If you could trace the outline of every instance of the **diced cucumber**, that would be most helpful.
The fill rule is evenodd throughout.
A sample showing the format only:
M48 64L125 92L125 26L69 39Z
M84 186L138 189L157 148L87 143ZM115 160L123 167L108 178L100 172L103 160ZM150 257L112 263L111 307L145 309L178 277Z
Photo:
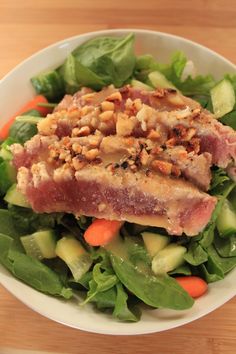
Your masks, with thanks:
M55 258L56 256L55 250L56 248L56 236L54 231L52 230L45 230L43 231L38 231L31 235L22 236L20 239L25 250L28 255L39 260L46 258L47 259Z
M229 80L225 79L220 82L214 87L210 91L213 108L213 112L214 112L216 118L219 118L232 111L234 107L235 103L235 94L233 86Z
M11 160L13 156L9 148L10 146L11 145L15 143L16 142L14 138L8 137L1 145L0 153L0 157L4 160Z
M183 246L173 243L166 247L156 254L152 261L152 268L153 272L157 275L164 274L174 270L175 269L184 263L184 255L187 251L187 249Z
M0 165L0 194L4 195L12 184L16 182L16 170L10 161L4 160L6 161L1 162Z
M131 87L132 85L133 87L141 90L152 91L153 89L154 88L138 80L134 79L132 79L131 83Z
M91 258L89 254L82 246L78 240L73 237L74 236L68 235L70 236L65 236L60 239L57 243L55 253L56 251L57 256L61 258L67 265L70 269L75 280L78 281L82 276L84 274L88 271L92 263Z
M236 213L233 208L231 203L227 200L226 199L222 207L221 212L218 217L216 223L219 234L223 237L231 236L232 234L236 233Z
M152 85L156 88L171 88L177 90L175 86L161 73L159 71L156 71L149 73L148 77Z
M151 257L154 257L157 253L168 245L170 241L170 237L162 235L149 232L142 232L141 234L146 248Z
M1 147L0 153L0 157L4 160L11 160L13 156L12 155L12 154L8 148L7 147L5 148Z
M17 185L15 184L13 184L8 190L4 198L4 199L7 203L23 207L28 208L30 208L30 204L27 201L24 195L18 190L17 189Z

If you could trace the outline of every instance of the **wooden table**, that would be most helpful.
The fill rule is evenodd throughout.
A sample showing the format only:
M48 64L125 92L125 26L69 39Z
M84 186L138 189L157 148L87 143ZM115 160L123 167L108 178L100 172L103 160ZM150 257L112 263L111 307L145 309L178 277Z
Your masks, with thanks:
M36 1L28 0L0 0L0 78L20 62L36 51L58 40L81 33L95 30L111 28L145 28L168 32L183 36L198 42L220 53L236 63L236 0L199 0L194 2L187 0L176 1L166 0L152 0L139 2L134 0L120 0L116 1L106 0L73 0L40 0ZM236 352L236 299L232 300L222 307L209 315L186 326L166 332L143 336L117 337L91 334L67 328L40 316L23 305L4 289L0 286L0 354L8 353L4 347L22 349L22 353L26 353L26 349L31 350L40 350L63 353L90 354L96 353L103 354L139 354L156 353L165 354L232 354Z

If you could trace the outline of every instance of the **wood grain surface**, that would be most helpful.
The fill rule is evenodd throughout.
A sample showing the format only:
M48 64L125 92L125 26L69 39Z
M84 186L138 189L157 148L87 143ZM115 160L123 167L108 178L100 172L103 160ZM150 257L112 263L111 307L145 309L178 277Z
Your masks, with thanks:
M145 1L129 0L73 0L0 0L0 79L16 65L33 53L54 42L71 36L90 31L112 28L146 28L180 35L198 42L216 51L236 63L236 0L199 0L194 2L187 0L176 1L166 0L151 0ZM0 354L10 353L9 348L21 349L24 354L27 350L82 354L145 354L149 353L168 354L236 354L236 299L232 300L209 315L183 327L166 332L142 336L121 337L91 334L68 328L47 319L33 312L7 292L4 288L0 287Z

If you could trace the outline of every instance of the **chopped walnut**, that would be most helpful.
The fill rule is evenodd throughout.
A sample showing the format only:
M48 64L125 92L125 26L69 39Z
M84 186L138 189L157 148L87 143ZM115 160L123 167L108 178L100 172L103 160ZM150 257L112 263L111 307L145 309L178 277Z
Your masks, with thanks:
M84 136L88 136L90 133L91 132L89 127L87 126L83 126L85 127L78 128L74 128L72 131L72 136L78 136L76 137Z
M95 160L99 154L99 150L96 148L94 149L88 150L88 151L84 153L86 154L84 154L86 159L89 161Z
M122 96L120 92L118 91L116 92L115 92L110 95L106 98L106 101L110 101L112 102L117 101L121 102L122 100Z
M192 151L197 154L200 152L200 139L198 138L192 138L190 141L186 142L185 146L187 151L188 152L192 152Z
M103 123L104 122L109 121L113 116L114 112L113 110L109 110L105 111L99 114L99 117Z
M96 92L91 92L93 93L88 93L84 95L81 97L85 102L89 102L93 101L94 98L96 94Z
M152 161L151 165L154 170L160 172L165 175L170 175L172 171L172 165L173 167L172 163L171 163L164 161L159 160L156 160Z
M72 161L72 165L76 171L80 170L86 165L86 161L79 156L77 156L73 158Z
M114 111L115 106L113 102L105 101L104 100L101 104L101 107L102 111Z
M153 129L150 129L152 130L148 133L147 138L153 140L159 140L160 136L160 133Z
M196 133L196 129L195 128L192 128L188 129L184 137L185 142L186 141L189 141L194 137Z
M80 144L78 143L73 143L72 145L72 149L75 153L80 154L82 150L82 148Z
M135 125L135 119L129 118L128 115L127 115L123 113L118 113L117 117L116 130L118 136L127 136L131 135L132 132Z
M148 164L149 160L149 155L145 149L142 149L139 155L140 161L143 166L146 166Z

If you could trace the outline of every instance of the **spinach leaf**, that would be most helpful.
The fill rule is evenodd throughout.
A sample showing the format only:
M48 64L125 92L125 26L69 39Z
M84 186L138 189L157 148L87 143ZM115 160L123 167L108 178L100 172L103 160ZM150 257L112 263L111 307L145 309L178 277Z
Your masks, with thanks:
M136 308L133 309L133 311L129 308L127 303L128 297L127 293L125 292L124 288L120 282L116 285L117 294L113 315L115 317L122 321L128 321L135 322L139 321L141 312Z
M140 243L140 236L138 239L134 237L126 237L125 240L125 247L127 248L128 252L129 259L134 265L138 265L142 264L147 266L151 266L151 260L150 256L147 251L143 244Z
M214 192L214 188L221 186L226 182L230 180L230 179L227 174L226 171L221 168L217 168L217 169L212 171L212 180L210 190L213 190Z
M97 250L93 251L92 252L91 256L93 260L99 262L101 269L106 270L109 272L113 271L112 270L112 268L109 255L105 248L99 247Z
M187 263L184 264L178 267L172 271L167 274L172 275L180 275L178 274L187 275L191 275L192 273L190 268Z
M12 272L13 268L12 264L9 259L8 257L8 253L11 246L12 246L13 240L12 238L8 236L1 233L0 234L0 250L1 248L0 257L0 263L4 266L10 271Z
M37 126L34 124L27 123L18 121L15 121L11 126L9 132L9 136L17 141L18 143L23 144L32 137L37 134ZM36 110L31 110L21 115L39 116L37 117L41 116L39 112Z
M0 209L0 233L13 237L17 236L19 233L18 229L17 231L14 225L17 225L14 221L11 214L8 210L2 209Z
M89 289L89 283L92 279L93 278L93 274L92 271L90 271L86 273L76 282L78 283L84 287L85 289ZM75 282L74 278L73 277L72 282Z
M62 98L65 93L64 83L60 75L57 70L50 70L43 73L37 75L31 78L31 82L37 93L43 95L48 99L52 101L56 101Z
M203 75L199 75L194 78L193 78L189 76L186 80L182 82L180 81L175 83L176 87L183 93L183 95L189 96L198 95L204 95L208 96L209 95L209 91L214 87L216 83L214 79L211 75L201 76Z
M206 249L207 247L211 245L214 239L215 229L216 225L214 220L213 222L213 215L212 217L212 221L210 221L210 222L203 232L201 232L201 238L199 242L200 246ZM219 206L219 201L218 204ZM220 212L220 209L219 210ZM203 254L202 255L203 257Z
M0 246L1 250L0 255L0 262L17 278L21 280L32 287L42 292L52 295L57 295L69 299L72 295L71 289L64 287L58 275L52 270L48 267L37 260L32 258L25 254L20 252L21 248L20 244L18 243L12 238L3 234L0 234Z
M214 239L214 245L218 253L221 257L236 257L236 235L232 235L231 237L226 238L222 238L217 235L216 235Z
M213 269L213 267L209 270L205 264L201 264L198 268L199 274L202 278L206 280L207 283L210 283L218 281L223 279L224 275L223 277L222 273L217 270ZM218 275L217 273L218 271Z
M190 245L189 249L188 247L188 252L184 255L184 259L190 264L194 266L197 266L207 261L208 259L208 255L207 253L198 242L192 242Z
M108 270L106 270L102 272L100 263L96 263L94 267L92 272L93 278L89 282L89 290L87 294L87 298L85 300L82 305L86 304L86 303L91 301L98 293L106 291L112 288L118 281L118 280L112 269Z
M181 76L187 61L186 56L181 52L177 52L173 54L170 64L164 64L157 61L151 56L144 56L138 57L135 69L135 76L139 81L147 82L148 74L153 71L157 70L164 74L168 80L172 82L184 95L189 96L204 96L204 104L206 108L211 110L211 102L209 96L209 92L211 88L215 86L216 82L212 76L210 75L203 76L199 75L193 78L189 76L182 82Z
M75 66L75 57L71 54L69 54L67 58L63 64L58 70L64 82L65 89L66 93L72 94L80 89L80 85L77 81Z
M236 257L221 257L217 252L214 246L212 244L207 250L207 251L209 255L209 260L211 261L211 265L213 265L216 267L218 267L223 274L226 274L236 266Z
M112 84L118 87L122 86L127 79L132 76L133 70L135 65L134 44L134 36L132 33L124 37L119 38L117 37L101 37L90 40L74 50L72 54L76 60L76 72L77 80L84 85L87 75L91 85L92 83L92 73L97 76L93 77L102 81L105 85ZM89 69L86 73L85 68Z
M65 84L65 88L66 92L72 94L79 90L82 86L86 86L98 90L105 86L105 82L95 73L91 70L82 64L71 54L70 54L64 63L59 70L60 73L63 79Z
M223 77L226 79L230 81L234 88L236 94L236 74L227 74Z
M18 231L21 235L35 232L41 228L55 228L61 221L63 214L61 213L40 214L34 213L32 209L25 208L17 206L9 205L8 207L9 211L9 215L10 215L13 222L17 227Z
M15 276L20 279L27 284L36 289L42 292L52 295L56 295L61 296L67 299L72 298L72 293L71 289L64 287L60 279L56 273L45 265L39 261L25 254L14 252L14 259L12 259L12 271Z
M178 284L175 280L167 275L163 276L159 276L147 275L138 271L135 266L119 257L113 254L110 255L113 268L117 276L123 285L130 291L145 303L151 306L156 307L161 307L175 309L185 309L189 308L193 305L194 301Z
M115 307L117 299L116 287L114 285L113 287L107 290L102 292L98 292L91 300L91 302L93 302L99 310L112 309Z
M221 118L220 117L220 122L225 124L229 126L235 130L236 130L236 110L234 110L229 113L228 113Z

